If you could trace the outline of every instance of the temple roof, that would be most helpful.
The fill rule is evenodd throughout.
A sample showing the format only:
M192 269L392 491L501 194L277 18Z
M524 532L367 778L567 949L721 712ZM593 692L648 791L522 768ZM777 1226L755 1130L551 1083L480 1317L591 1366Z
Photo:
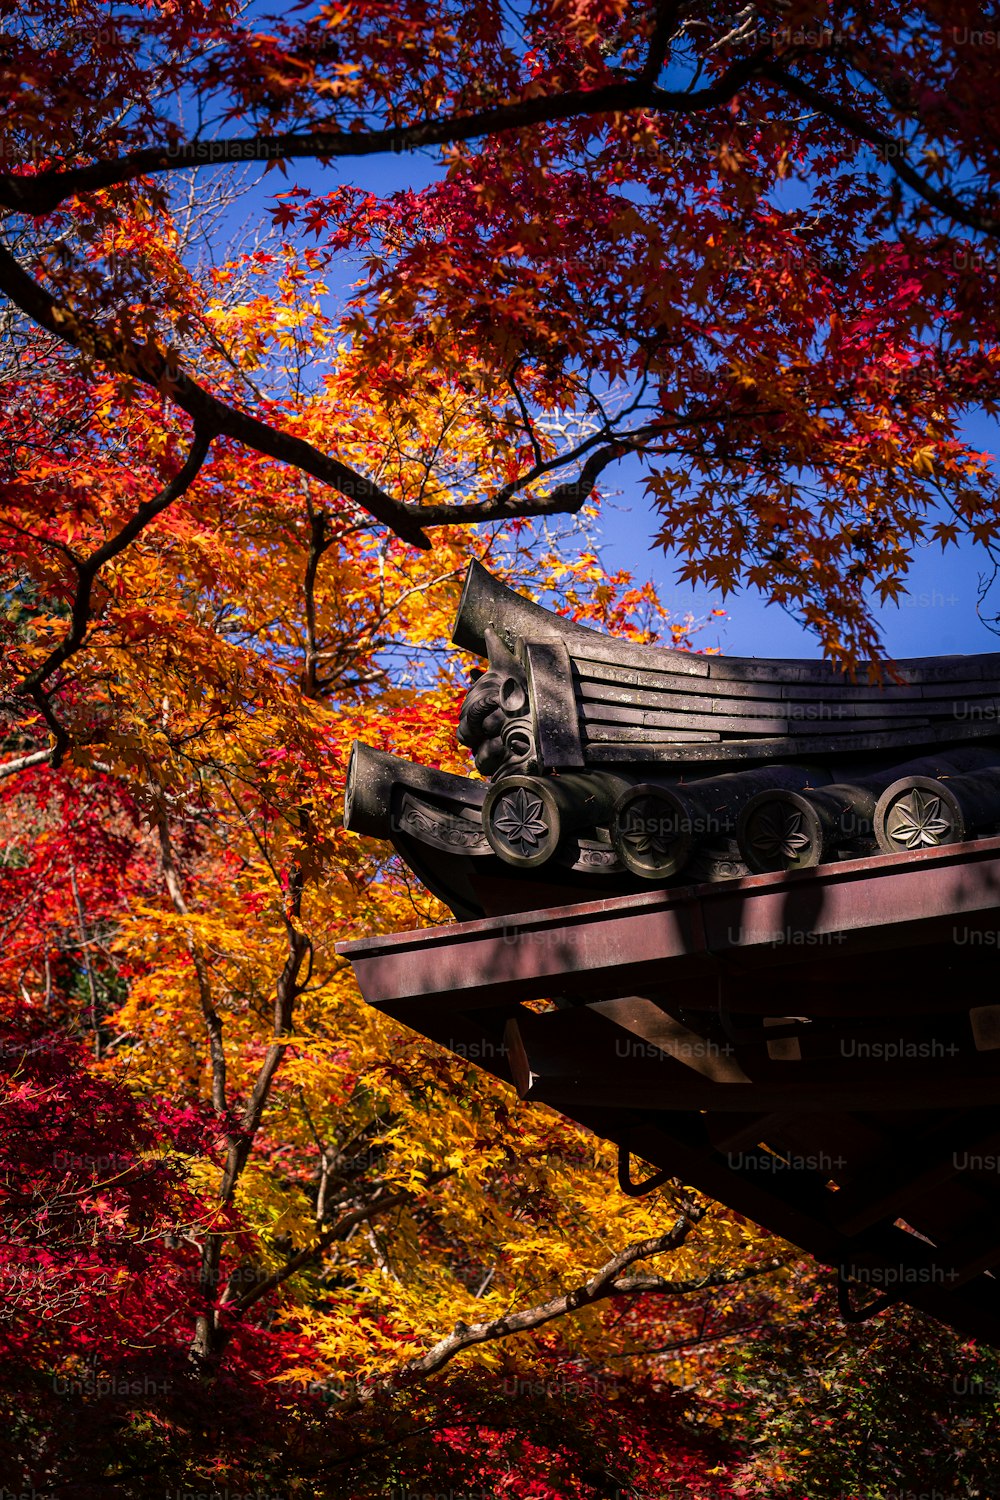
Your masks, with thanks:
M971 1334L1000 1343L1000 1056L1000 1005L994 1004L1000 921L1000 656L926 658L885 667L881 683L852 683L826 663L705 657L618 641L570 623L505 588L472 563L456 626L455 643L489 659L464 701L458 732L480 776L454 776L357 744L349 772L344 826L387 841L460 920L447 926L343 945L368 1002L510 1084L526 1103L547 1103L619 1147L621 1189L636 1193L632 1156L713 1196L836 1268L844 1317L866 1316L901 1298Z
M851 681L827 662L705 656L624 642L570 622L520 596L471 563L454 632L455 644L488 657L489 669L469 688L459 732L489 783L428 770L357 745L348 776L346 827L390 841L421 878L463 918L536 904L542 886L558 901L779 870L805 868L873 853L942 846L1000 830L1000 655L934 657L883 665L880 683Z

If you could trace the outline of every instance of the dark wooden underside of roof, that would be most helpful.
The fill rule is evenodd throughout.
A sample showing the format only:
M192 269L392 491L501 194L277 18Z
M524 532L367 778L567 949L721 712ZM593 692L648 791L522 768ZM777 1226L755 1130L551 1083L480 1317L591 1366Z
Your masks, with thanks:
M523 1100L550 1104L584 1126L758 1222L840 1271L859 1302L890 1292L975 1337L1000 1342L1000 1217L1000 1007L996 984L1000 923L1000 838L933 849L510 915L344 945L367 1001L516 1087ZM540 999L554 1003L544 1014L527 1007Z

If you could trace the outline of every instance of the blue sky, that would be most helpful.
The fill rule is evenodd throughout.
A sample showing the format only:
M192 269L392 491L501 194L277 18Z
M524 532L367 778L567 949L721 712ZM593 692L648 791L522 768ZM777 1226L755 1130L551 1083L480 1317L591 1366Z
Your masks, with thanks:
M783 611L767 603L757 590L743 590L726 598L676 583L677 560L652 544L657 519L644 494L637 462L606 473L605 478L622 493L613 496L604 517L602 559L609 568L626 567L640 579L653 578L662 600L674 613L704 616L713 607L725 608L728 616L698 638L700 644L717 644L729 655L818 657L816 638ZM977 617L978 577L992 571L985 551L965 539L945 552L936 544L918 550L908 584L910 594L900 605L877 608L887 655L897 659L925 655L1000 651L1000 639ZM968 438L984 451L997 452L996 424L984 417L965 424ZM993 612L1000 611L1000 578L992 590ZM988 601L984 613L992 612Z
M699 637L699 644L717 644L729 655L818 657L816 638L780 609L768 604L756 590L745 590L723 598L676 584L676 563L659 549L647 551L655 522L640 493L633 493L631 509L627 493L613 503L624 508L607 514L602 558L607 565L627 567L641 578L650 577L656 582L661 599L674 613L703 615L713 607L725 608L728 617ZM1000 638L982 623L976 612L978 576L990 568L983 554L969 542L942 553L937 546L919 552L909 583L910 595L902 604L877 610L887 654L897 659L925 655L1000 651ZM998 596L993 609L1000 609Z
M615 490L602 517L601 558L610 569L628 568L640 583L652 577L665 604L676 615L706 616L712 608L724 608L728 615L699 637L701 644L720 646L726 653L753 656L819 656L816 638L783 611L767 603L757 590L744 590L724 598L677 583L677 560L653 544L658 519L644 492L640 465L632 460L604 472L604 488ZM1000 651L1000 639L977 616L978 578L991 572L988 556L968 539L943 552L937 544L918 550L908 583L909 594L901 604L877 608L887 655L897 659L921 655ZM319 194L345 181L380 194L426 185L440 175L440 166L430 153L402 157L390 156L322 167L309 161L290 164L287 179L272 171L243 198L239 213L244 225L264 211L274 196L295 182ZM981 414L966 422L965 434L976 447L996 455L1000 449L1000 433L995 422ZM1000 611L1000 579L993 591L993 611ZM345 286L362 269L345 266Z

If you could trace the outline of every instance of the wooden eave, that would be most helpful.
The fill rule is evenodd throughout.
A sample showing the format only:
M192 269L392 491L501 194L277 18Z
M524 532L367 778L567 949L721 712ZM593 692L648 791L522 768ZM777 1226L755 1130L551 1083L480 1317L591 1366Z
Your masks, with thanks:
M860 1301L886 1290L977 1337L1000 1343L1000 1286L990 1269L1000 1265L1000 1011L994 986L1000 929L1000 837L838 863L819 868L626 895L340 944L369 1003L516 1088L523 1101L549 1104L600 1136L746 1215L839 1271ZM528 1002L553 1002L541 1013Z

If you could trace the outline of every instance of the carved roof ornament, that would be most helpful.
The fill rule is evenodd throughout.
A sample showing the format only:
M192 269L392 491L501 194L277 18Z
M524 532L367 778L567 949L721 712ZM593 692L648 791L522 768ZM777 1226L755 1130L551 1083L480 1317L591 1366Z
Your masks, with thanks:
M746 844L756 855L760 868L781 869L793 866L810 846L810 838L803 828L803 812L792 807L772 804L757 808L756 816L744 824L744 837Z
M490 626L484 632L484 642L489 663L488 670L477 675L463 702L458 729L458 742L473 751L477 770L484 776L497 776L538 769L530 714L526 673L522 665Z
M488 815L484 805L484 816L488 816L488 827L494 849L512 858L527 862L547 853L547 846L553 837L551 818L546 818L546 810L542 797L523 784L513 785L504 784L499 796L493 802Z
M942 816L942 799L916 787L895 801L885 824L887 834L893 843L907 849L937 846L951 841L953 830L952 819Z
M434 773L357 746L349 775L346 826L392 840L424 881L464 917L531 901L538 889L516 883L542 873L549 888L567 900L626 893L656 885L737 879L752 873L804 869L877 852L901 854L1000 832L1000 654L925 658L884 666L880 681L852 680L824 661L712 657L616 640L551 613L504 586L474 561L469 569L454 633L455 644L486 658L463 701L457 739L471 750L480 781Z

